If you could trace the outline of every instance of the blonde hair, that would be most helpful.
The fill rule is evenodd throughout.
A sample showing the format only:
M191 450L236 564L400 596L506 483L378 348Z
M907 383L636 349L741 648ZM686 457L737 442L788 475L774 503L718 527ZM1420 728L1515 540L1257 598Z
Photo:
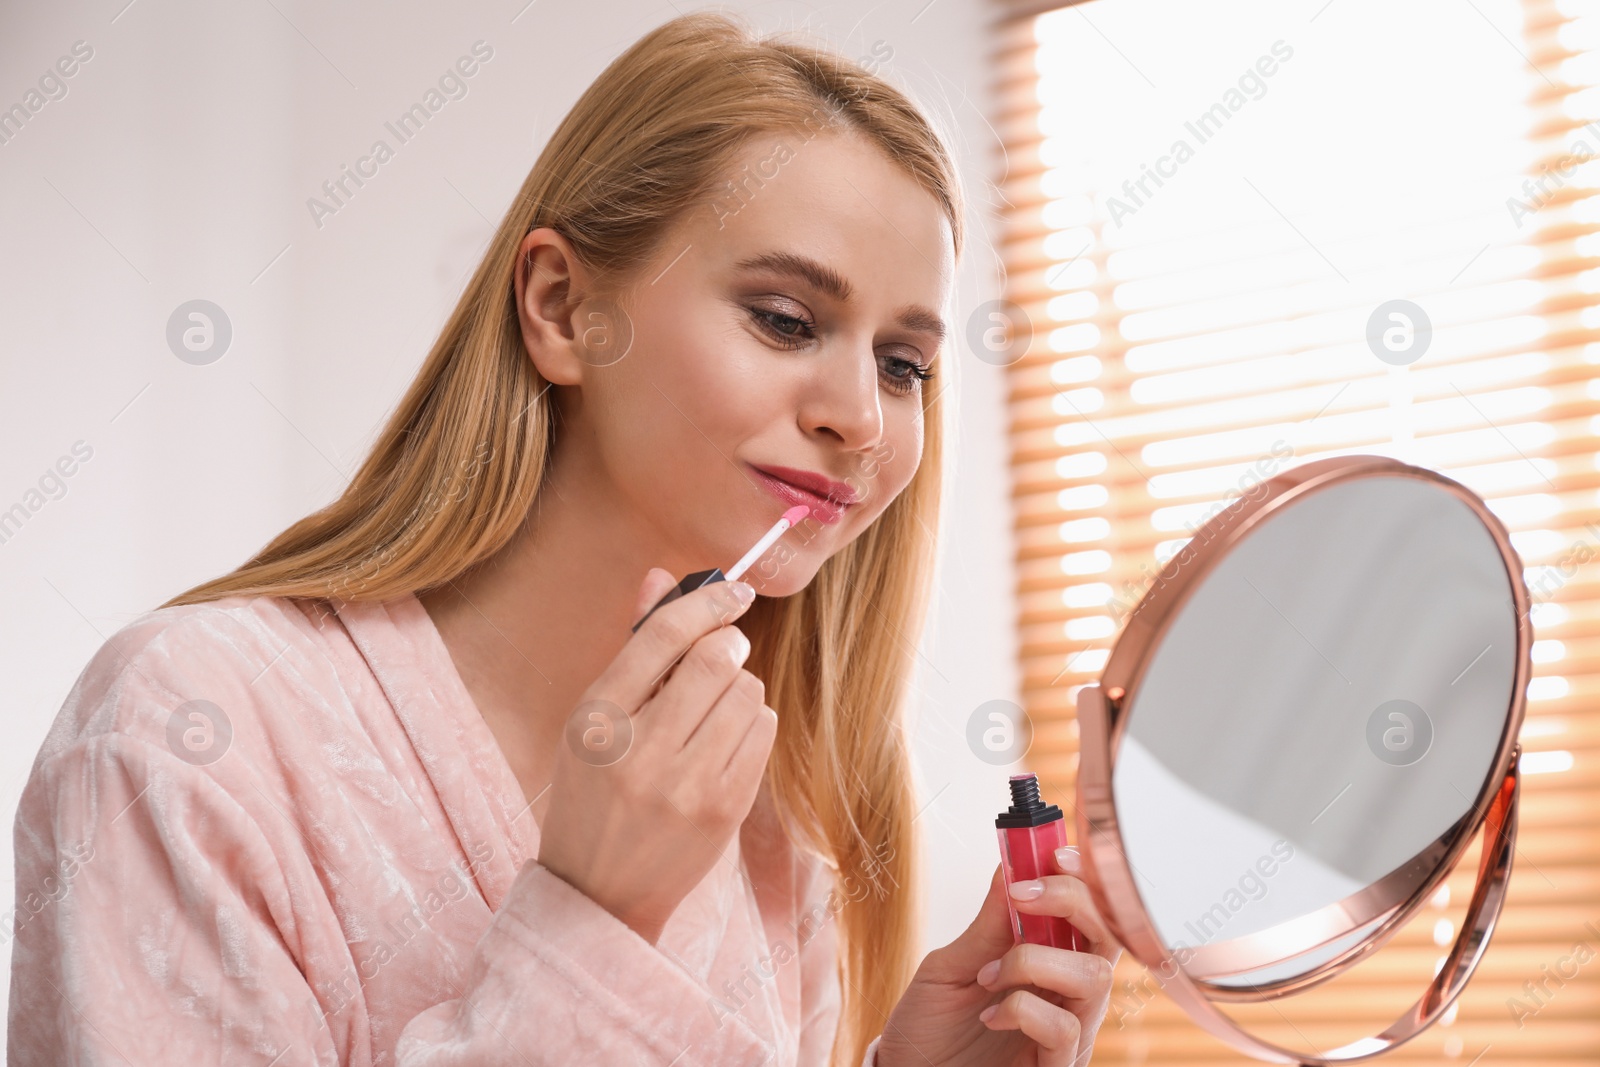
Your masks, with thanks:
M544 478L554 441L553 401L520 336L513 282L521 239L534 228L550 226L566 238L601 286L619 287L648 264L672 224L711 205L743 145L757 132L813 131L821 108L827 127L861 133L914 178L948 217L958 258L963 234L960 181L939 135L907 95L829 50L772 37L761 39L722 14L694 13L665 22L617 57L575 103L534 165L426 360L352 481L336 501L291 525L242 566L171 599L164 606L251 595L380 601L445 585L507 545L527 517ZM781 715L766 781L790 839L827 860L838 886L866 885L872 892L836 891L828 904L839 915L841 1011L833 1061L857 1065L915 972L922 901L915 880L914 790L902 705L931 580L942 466L942 409L937 388L923 390L924 446L918 471L870 528L825 562L809 586L788 598L761 598L740 622L753 641L747 667L766 682L767 700Z

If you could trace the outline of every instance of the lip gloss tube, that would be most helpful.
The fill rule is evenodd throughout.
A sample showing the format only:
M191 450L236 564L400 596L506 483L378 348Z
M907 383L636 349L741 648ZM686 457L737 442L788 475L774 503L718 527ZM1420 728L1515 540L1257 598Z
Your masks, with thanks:
M1064 816L1059 806L1042 802L1036 774L1026 773L1009 777L1012 806L996 818L997 834L1002 861L1003 877L1008 891L1006 897L1015 943L1027 942L1078 951L1087 951L1087 940L1063 917L1018 912L1009 891L1011 883L1061 873L1052 861L1054 850L1067 845Z

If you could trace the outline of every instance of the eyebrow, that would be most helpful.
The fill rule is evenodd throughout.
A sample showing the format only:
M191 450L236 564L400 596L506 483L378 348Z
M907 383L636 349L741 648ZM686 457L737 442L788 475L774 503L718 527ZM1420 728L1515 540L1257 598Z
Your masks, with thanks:
M855 291L850 282L831 267L807 256L790 252L776 251L753 256L739 261L735 266L739 271L762 270L796 277L841 303L850 303ZM947 330L940 315L923 305L907 304L894 313L896 323L906 329L931 335L937 343L943 344Z

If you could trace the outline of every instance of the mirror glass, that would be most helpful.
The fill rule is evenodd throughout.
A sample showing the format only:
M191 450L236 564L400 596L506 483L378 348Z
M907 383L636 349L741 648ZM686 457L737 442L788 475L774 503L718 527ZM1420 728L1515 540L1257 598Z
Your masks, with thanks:
M1180 606L1124 701L1127 727L1115 756L1112 787L1128 859L1145 908L1169 950L1192 949L1186 971L1219 985L1252 985L1306 973L1356 943L1398 905L1374 910L1399 881L1429 876L1438 864L1428 851L1473 809L1496 755L1513 701L1518 626L1510 574L1491 532L1468 504L1439 483L1400 475L1372 475L1316 488L1271 511L1226 553Z

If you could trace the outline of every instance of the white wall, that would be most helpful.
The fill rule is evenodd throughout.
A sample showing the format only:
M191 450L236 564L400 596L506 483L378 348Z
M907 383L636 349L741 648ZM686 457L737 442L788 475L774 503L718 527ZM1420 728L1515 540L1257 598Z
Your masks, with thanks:
M0 548L0 790L8 830L37 746L75 677L109 633L179 590L236 565L274 533L336 495L425 353L490 232L555 123L609 59L678 9L639 2L318 5L300 0L253 0L223 5L187 0L7 6L0 15L0 108L20 102L62 55L93 53L0 152L0 508L43 503ZM978 762L966 748L965 721L979 703L1016 696L1012 555L1001 371L971 356L960 329L949 362L959 364L952 480L936 614L921 657L917 735L931 890L927 945L943 944L971 920L997 858L991 821L1005 799L1005 770ZM969 192L969 238L956 321L996 292L999 277L991 241L999 149L986 119L983 0L920 0L857 12L857 4L729 3L765 30L807 25L853 56L893 50L884 72L912 91L952 131ZM495 50L468 85L337 214L316 225L305 203L480 38ZM166 344L167 319L180 304L200 297L221 306L233 328L227 353L208 366L180 362ZM27 495L77 441L92 450L55 500ZM10 832L0 834L1 907L12 903Z

